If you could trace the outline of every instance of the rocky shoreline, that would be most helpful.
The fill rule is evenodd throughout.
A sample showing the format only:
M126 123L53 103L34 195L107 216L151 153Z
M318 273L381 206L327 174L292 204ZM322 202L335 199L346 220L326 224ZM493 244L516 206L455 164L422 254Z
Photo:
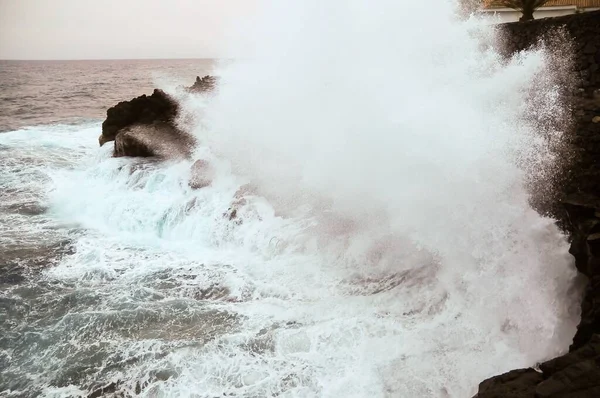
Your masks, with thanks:
M558 194L548 206L551 213L570 237L570 253L574 256L577 270L588 279L581 308L581 321L567 354L540 364L535 368L513 370L480 383L477 398L577 398L600 397L600 11L553 18L536 20L524 23L512 23L501 25L504 55L509 56L537 44L543 37L552 50L560 52L566 49L551 47L559 42L552 35L564 34L572 44L572 64L568 73L575 81L575 90L570 98L573 121L567 140L569 159L564 159L565 169L557 187Z
M574 256L577 270L588 279L581 308L581 321L567 354L540 364L535 368L519 369L482 381L476 398L571 398L600 397L600 11L561 17L500 25L503 53L508 56L537 45L542 37L550 48L559 52L571 51L573 61L565 75L576 85L568 97L573 118L566 144L564 167L552 189L556 192L542 206L553 216L570 237L570 253ZM114 140L114 156L135 156L164 158L189 157L195 145L195 139L177 126L179 110L177 102L162 90L155 90L151 96L144 95L118 104L108 110L99 141L101 145ZM217 82L214 77L206 76L198 79L187 90L195 93L213 90ZM196 182L189 182L193 188L200 188L210 183L201 178ZM556 39L557 35L569 41L572 48L551 48L566 43ZM194 164L196 168L206 169L206 164Z
M179 106L177 101L162 90L156 88L150 96L142 95L129 101L123 101L108 109L106 119L102 125L102 132L99 138L100 147L109 142L114 141L114 147L113 156L118 157L127 156L138 157L183 158L189 157L195 145L195 140L192 135L184 131L178 126ZM210 91L214 89L216 84L216 77L206 76L202 78L198 77L192 86L185 88L188 92L199 93Z

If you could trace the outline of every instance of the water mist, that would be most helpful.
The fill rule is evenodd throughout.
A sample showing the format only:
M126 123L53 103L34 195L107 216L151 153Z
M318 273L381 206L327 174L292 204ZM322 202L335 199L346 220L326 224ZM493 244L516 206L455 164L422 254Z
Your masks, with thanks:
M574 331L577 317L570 284L575 274L565 240L551 222L531 209L527 183L555 167L552 150L561 139L561 130L541 129L536 112L557 119L566 117L559 89L549 67L548 57L561 56L540 48L504 61L490 44L495 39L492 27L479 20L459 21L452 1L420 2L382 1L375 4L359 0L339 2L306 1L301 4L268 4L256 23L236 44L247 51L248 57L219 69L223 82L197 133L208 147L231 162L234 173L246 177L252 186L286 216L311 219L313 224L293 239L305 239L303 250L317 250L328 266L367 286L372 280L395 280L384 313L401 325L382 347L366 345L360 347L383 377L392 396L427 396L445 390L452 396L463 396L480 378L517 366L528 366L566 350ZM375 305L362 307L362 311L382 311Z
M55 324L53 332L83 346L102 343L96 354L103 360L92 380L118 380L120 390L153 396L336 397L471 397L481 379L512 369L529 366L567 350L577 322L577 294L571 289L576 274L565 238L551 221L530 208L529 183L555 165L551 150L561 138L561 129L541 129L536 117L541 108L550 119L564 116L560 93L549 67L550 52L541 48L504 61L494 49L494 30L478 19L459 20L454 1L345 0L304 2L264 2L256 17L242 24L229 49L238 59L218 66L219 90L210 96L181 95L185 122L198 121L193 131L200 143L193 160L162 164L111 158L106 150L97 153L94 136L84 161L71 169L52 172L51 209L55 217L81 226L74 253L44 275L50 281L77 287L80 308ZM194 159L210 166L210 184L198 190L188 186ZM70 364L60 352L44 354L45 376ZM74 396L74 387L48 386L47 396Z

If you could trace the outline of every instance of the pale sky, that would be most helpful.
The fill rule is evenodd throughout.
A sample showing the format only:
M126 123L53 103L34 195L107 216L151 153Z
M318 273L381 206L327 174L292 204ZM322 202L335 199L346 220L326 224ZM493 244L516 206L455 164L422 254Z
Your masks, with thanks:
M256 0L0 0L0 59L114 59L147 58L208 58L221 56L220 50L227 38L229 31L251 14L256 5Z

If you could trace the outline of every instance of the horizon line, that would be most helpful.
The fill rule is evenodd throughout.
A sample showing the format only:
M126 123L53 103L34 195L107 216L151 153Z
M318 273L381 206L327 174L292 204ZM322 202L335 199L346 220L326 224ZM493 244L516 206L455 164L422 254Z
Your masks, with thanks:
M29 62L60 61L58 62L73 61L139 61L146 61L173 60L212 60L227 59L229 58L209 57L197 57L199 58L191 57L189 58L185 57L181 58L177 57L175 58L74 58L54 59L44 58L28 59L6 58L7 59L0 58L0 62L21 62L25 61Z

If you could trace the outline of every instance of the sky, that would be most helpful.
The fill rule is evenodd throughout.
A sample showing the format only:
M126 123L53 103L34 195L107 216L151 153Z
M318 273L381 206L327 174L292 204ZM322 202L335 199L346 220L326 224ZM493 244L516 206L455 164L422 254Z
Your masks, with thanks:
M256 0L0 0L0 59L17 59L21 60L42 59L97 59L170 58L209 58L222 56L221 52L228 38L229 32L251 15L256 7Z

